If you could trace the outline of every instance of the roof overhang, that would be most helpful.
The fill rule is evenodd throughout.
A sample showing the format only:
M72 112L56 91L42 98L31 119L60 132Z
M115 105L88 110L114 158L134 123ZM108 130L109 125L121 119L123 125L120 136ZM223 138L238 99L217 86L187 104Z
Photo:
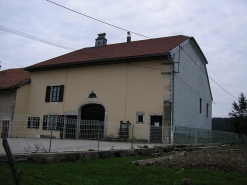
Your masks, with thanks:
M0 90L11 90L19 88L22 86L27 85L25 84L30 84L31 83L31 79L29 79L13 86L4 88L0 88Z
M31 72L36 71L50 70L68 68L82 67L91 66L104 65L131 62L146 61L152 59L152 60L156 60L167 59L169 54L171 53L161 53L157 54L154 54L137 56L133 56L116 58L109 58L97 60L82 61L72 62L68 63L60 64L37 66L32 66L24 68L24 70Z

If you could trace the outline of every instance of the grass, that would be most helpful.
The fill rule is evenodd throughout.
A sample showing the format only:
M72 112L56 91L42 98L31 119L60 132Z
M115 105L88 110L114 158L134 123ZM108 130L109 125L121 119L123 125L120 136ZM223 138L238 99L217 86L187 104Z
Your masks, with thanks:
M22 162L17 164L19 171L27 173L21 175L22 184L38 184L50 185L58 183L65 185L73 185L102 184L106 185L119 184L117 185L126 184L130 185L133 184L153 184L180 185L183 178L189 178L193 185L205 185L209 184L220 185L246 185L247 179L247 174L233 174L216 171L192 169L180 169L158 168L153 167L132 165L130 162L136 160L146 159L151 157L133 157L111 158L96 160L92 160L82 159L74 163L65 163L67 162L50 164L36 164L29 162ZM5 185L10 185L14 184L12 173L8 164L6 163L0 163L0 184ZM45 180L38 179L31 176L47 179Z

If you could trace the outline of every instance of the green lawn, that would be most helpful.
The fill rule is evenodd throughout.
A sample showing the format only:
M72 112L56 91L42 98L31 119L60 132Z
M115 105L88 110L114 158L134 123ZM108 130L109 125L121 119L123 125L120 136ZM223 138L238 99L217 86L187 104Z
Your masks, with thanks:
M42 184L47 185L60 183L64 185L97 184L108 185L117 184L115 185L124 184L147 184L154 185L158 184L169 185L169 184L176 185L180 185L183 178L187 178L191 179L193 185L199 184L202 185L216 185L220 184L225 185L247 185L247 174L234 174L215 171L192 169L180 169L158 168L143 166L138 166L130 164L131 161L151 157L138 157L133 157L111 158L96 160L81 160L75 163L65 163L67 162L50 164L36 164L29 162L18 163L17 166L20 171L28 174L21 174L22 184ZM6 163L0 163L0 185L10 185L14 184L12 177L12 173L8 164ZM41 178L45 179L47 180L41 180L37 178ZM33 176L38 177L36 178L32 177Z

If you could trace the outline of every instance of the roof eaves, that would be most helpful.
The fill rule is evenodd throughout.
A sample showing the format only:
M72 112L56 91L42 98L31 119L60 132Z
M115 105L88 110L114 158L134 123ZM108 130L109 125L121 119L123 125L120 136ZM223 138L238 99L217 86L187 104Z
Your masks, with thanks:
M202 55L206 63L207 65L208 63L208 62L205 56L200 47L196 41L194 37L189 38L195 43Z
M31 83L31 79L27 79L29 80L26 80L20 83L13 86L8 87L4 88L0 88L0 90L7 90L16 89L27 84L30 84Z
M208 62L205 56L200 47L196 41L194 37L189 38L195 43L202 55L202 56L204 59L206 63L207 65L208 63ZM207 68L205 67L207 78L208 83L211 96L212 101L213 101L213 97L210 84L209 80L208 71L207 73Z
M60 64L47 65L43 66L39 66L27 67L23 69L30 72L34 71L45 70L57 69L66 68L81 67L88 66L103 65L119 63L132 62L137 61L141 61L151 59L161 59L168 56L170 54L168 53L156 53L158 54L154 54L135 56L123 57L113 58L109 58L96 60L82 61L68 63Z

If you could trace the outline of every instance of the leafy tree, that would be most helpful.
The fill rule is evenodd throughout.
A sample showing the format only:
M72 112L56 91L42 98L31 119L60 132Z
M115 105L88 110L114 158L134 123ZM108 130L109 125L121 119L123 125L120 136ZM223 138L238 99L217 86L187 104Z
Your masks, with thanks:
M230 117L233 118L235 126L235 132L239 134L247 134L247 100L244 94L243 95L242 91L238 99L238 103L237 104L234 100L234 103L232 103L233 108L231 112L229 114Z

